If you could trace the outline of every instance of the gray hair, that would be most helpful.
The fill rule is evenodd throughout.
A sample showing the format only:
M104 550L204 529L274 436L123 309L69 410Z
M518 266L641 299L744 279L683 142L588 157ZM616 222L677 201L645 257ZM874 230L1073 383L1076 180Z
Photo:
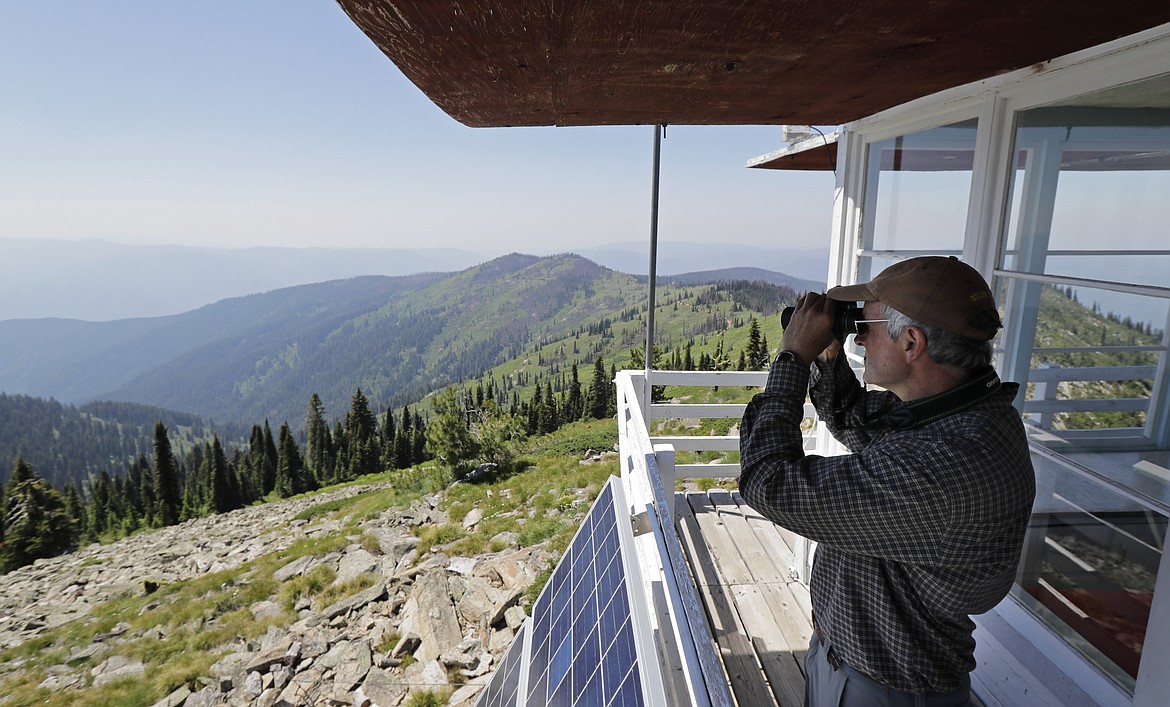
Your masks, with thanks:
M979 341L936 327L919 322L883 303L881 306L884 318L888 318L887 331L891 339L897 339L908 327L913 326L924 332L927 342L927 353L934 363L965 369L983 368L990 365L992 358L992 350L991 341Z

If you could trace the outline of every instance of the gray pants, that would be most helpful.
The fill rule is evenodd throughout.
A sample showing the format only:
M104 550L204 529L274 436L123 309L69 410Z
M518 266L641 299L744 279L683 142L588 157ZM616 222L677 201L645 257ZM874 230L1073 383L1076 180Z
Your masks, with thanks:
M933 693L919 694L899 691L877 682L845 664L840 664L840 668L835 670L827 658L828 645L819 640L818 635L814 632L806 658L806 674L807 678L806 707L967 707L971 704L969 680L959 689L949 693Z

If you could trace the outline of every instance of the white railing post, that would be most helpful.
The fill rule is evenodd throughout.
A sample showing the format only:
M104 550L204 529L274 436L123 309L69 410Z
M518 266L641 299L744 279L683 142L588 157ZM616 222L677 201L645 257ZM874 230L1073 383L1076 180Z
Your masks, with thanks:
M655 457L664 489L669 512L668 516L671 523L675 516L675 451L672 445L666 444L654 444L653 448Z
M1057 393L1060 382L1043 380L1034 384L1034 388L1033 399L1048 401L1057 399ZM1051 430L1054 413L1050 410L1042 410L1039 414L1039 419L1038 424L1041 429L1047 430ZM1037 369L1047 370L1060 368L1059 364L1045 362L1038 364Z

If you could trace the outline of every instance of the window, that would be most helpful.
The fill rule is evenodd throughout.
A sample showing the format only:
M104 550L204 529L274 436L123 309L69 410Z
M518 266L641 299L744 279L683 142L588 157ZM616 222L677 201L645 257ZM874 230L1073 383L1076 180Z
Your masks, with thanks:
M1134 691L1170 512L1170 417L1167 352L1170 304L1170 75L1019 112L1016 117L1011 202L997 280L1005 327L1000 339L1003 378L1026 383L1019 401L1032 441L1043 450L1034 455L1038 484L1037 502L1014 594L1117 683Z
M868 150L861 242L862 255L858 281L866 281L897 260L924 254L958 255L962 252L967 211L970 194L977 122L969 120L871 143Z

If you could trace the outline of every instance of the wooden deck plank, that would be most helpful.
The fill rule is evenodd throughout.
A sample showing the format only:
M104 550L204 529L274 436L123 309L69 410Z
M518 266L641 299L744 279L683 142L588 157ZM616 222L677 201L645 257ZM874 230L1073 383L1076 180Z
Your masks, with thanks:
M718 523L717 514L700 504L698 509L691 507L686 496L676 498L676 523L685 554L690 562L699 592L703 602L711 633L715 640L727 674L732 692L738 704L746 706L768 704L772 698L754 651L734 606L734 598L717 572L716 565L704 540L703 527Z
M757 511L751 508L736 490L731 495L751 528L766 546L772 548L778 557L787 553L795 556L795 543L799 541L795 534L765 518ZM797 623L806 645L812 630L811 619L812 613L811 602L807 587L797 581L788 581L786 586L795 606L795 617L800 618Z
M744 621L779 704L803 704L805 677L803 665L812 626L806 617L798 615L800 609L787 587L794 583L788 570L793 559L790 549L782 544L774 525L760 527L759 531L751 526L745 512L754 513L749 507L740 505L729 493L713 491L710 497L721 518L727 537L726 542L737 551L743 583L734 589ZM767 538L773 542L764 542L761 538Z
M791 611L785 612L793 621L793 628L800 637L803 644L802 653L807 652L807 645L812 633L811 619L812 615L811 601L807 587L796 580L788 571L795 559L794 545L798 540L795 534L769 520L750 507L738 492L733 492L731 496L752 530L765 546L771 548L777 557L792 557L792 561L782 567L778 561L776 567L785 572L785 591L782 595L782 602L792 602Z
M811 633L811 604L808 589L790 576L795 535L770 521L748 506L738 492L715 491L676 494L676 524L693 574L735 698L740 706L773 705L784 707L803 705L805 685L804 660ZM973 694L972 707L984 706Z
M687 496L687 502L678 505L690 507L702 533L702 540L725 592L734 602L730 609L735 612L738 623L750 638L756 659L767 678L773 705L803 705L804 686L803 657L808 639L790 636L794 622L790 617L777 618L794 607L792 601L782 602L787 581L783 568L791 563L791 553L778 557L760 543L728 495L715 492L711 495L695 493Z

